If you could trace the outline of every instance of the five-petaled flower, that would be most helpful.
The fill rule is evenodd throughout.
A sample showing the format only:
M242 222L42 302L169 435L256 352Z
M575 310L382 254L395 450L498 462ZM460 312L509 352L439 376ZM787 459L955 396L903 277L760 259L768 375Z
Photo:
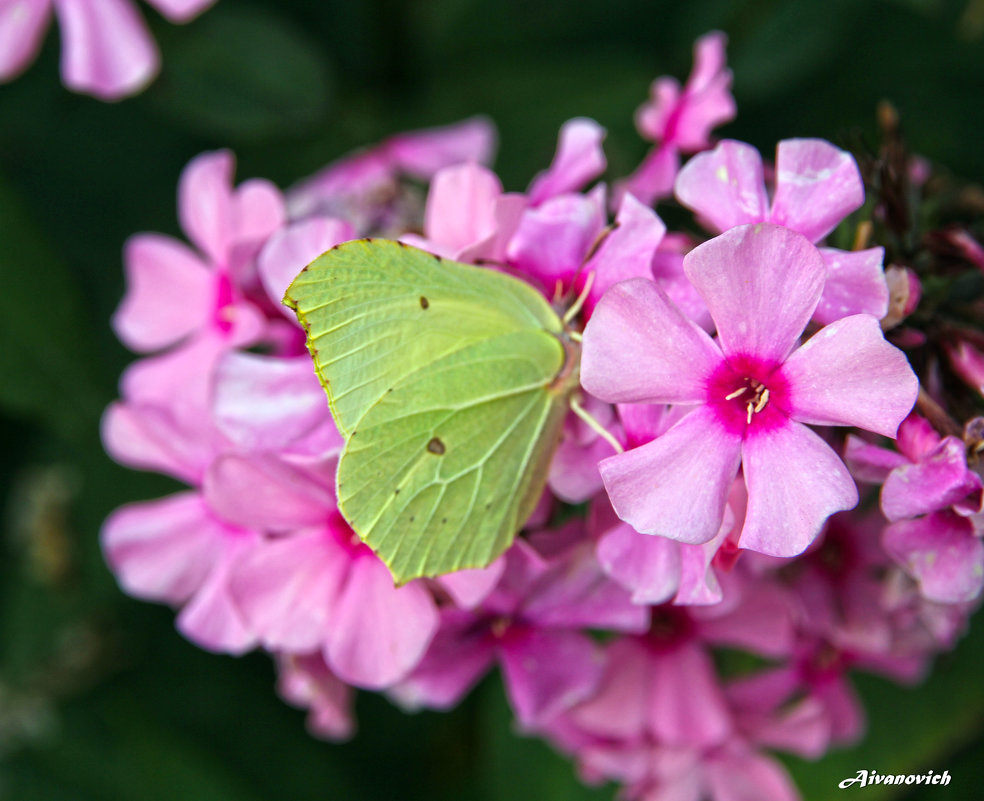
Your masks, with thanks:
M804 424L857 426L892 438L914 403L919 385L902 352L885 342L875 317L863 314L848 316L820 330L797 349L797 344L820 299L826 272L821 254L805 237L779 225L763 224L738 226L696 248L684 258L684 271L706 303L718 331L716 341L685 317L654 282L638 278L618 284L602 299L584 333L582 383L589 392L608 402L687 404L695 408L662 436L643 446L600 462L600 471L617 514L638 530L696 544L711 539L720 527L728 494L740 466L748 492L748 506L738 546L777 556L796 556L812 542L829 514L854 507L859 498L854 481L833 448Z

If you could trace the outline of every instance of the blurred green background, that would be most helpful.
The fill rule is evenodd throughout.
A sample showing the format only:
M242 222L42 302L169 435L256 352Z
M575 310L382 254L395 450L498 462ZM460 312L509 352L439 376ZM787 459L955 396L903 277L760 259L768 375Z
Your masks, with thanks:
M163 74L143 95L112 105L69 93L58 82L58 36L51 30L40 58L19 80L0 88L0 484L0 799L20 801L201 801L452 799L538 801L611 798L614 788L582 788L568 763L540 743L515 737L498 682L488 681L454 713L405 716L377 697L363 694L358 703L359 735L345 746L322 743L306 735L302 715L275 697L273 665L262 654L236 659L202 653L174 632L172 611L123 597L101 559L97 539L100 522L117 504L166 494L177 486L163 478L122 469L105 458L97 437L100 412L115 396L118 376L131 357L114 339L107 322L123 291L121 245L131 233L150 229L180 236L175 213L176 183L182 167L201 150L230 146L238 155L238 179L263 175L285 187L345 152L403 129L445 124L479 112L493 117L501 137L496 165L507 189L520 190L550 160L562 121L588 115L606 126L611 177L627 174L648 148L635 134L631 118L654 76L689 74L693 39L714 27L728 32L739 118L718 132L753 143L768 154L780 137L811 136L876 144L874 106L885 97L897 105L911 149L979 183L984 179L984 2L931 0L691 0L687 2L544 2L540 0L368 0L364 2L224 0L188 26L170 26L143 5L164 56ZM866 677L857 682L868 704L870 735L862 745L813 764L789 761L808 801L842 797L836 782L867 767L884 773L950 769L950 787L853 790L867 798L981 798L984 636L979 623L955 653L942 657L930 682L914 691Z

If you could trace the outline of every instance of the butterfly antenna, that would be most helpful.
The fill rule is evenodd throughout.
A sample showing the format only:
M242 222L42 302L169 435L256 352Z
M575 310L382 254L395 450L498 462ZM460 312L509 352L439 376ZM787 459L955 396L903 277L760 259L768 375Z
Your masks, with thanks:
M595 278L595 273L592 271L587 274L585 284L576 300L565 313L561 321L566 325L580 312L589 294Z
M579 417L596 433L612 446L616 453L623 453L624 449L611 433L606 429L582 406L577 398L572 395L569 400L569 405L572 411Z

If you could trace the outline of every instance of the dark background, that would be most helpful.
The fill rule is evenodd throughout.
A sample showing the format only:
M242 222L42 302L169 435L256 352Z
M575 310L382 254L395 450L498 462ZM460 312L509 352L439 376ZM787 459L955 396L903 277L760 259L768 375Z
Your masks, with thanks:
M322 743L305 734L303 716L274 696L272 664L262 654L236 659L204 654L174 632L172 611L123 597L101 559L97 537L102 518L120 503L163 495L177 486L164 478L123 470L105 457L98 440L98 420L130 355L115 341L107 322L123 291L121 245L130 234L147 229L178 235L174 198L180 169L199 151L228 146L238 154L238 179L265 176L285 187L345 152L403 129L445 124L479 112L493 117L501 137L496 167L507 189L521 190L552 156L560 123L573 116L591 116L606 126L611 178L628 173L648 148L633 130L632 115L656 75L687 77L693 39L714 27L727 31L739 118L718 133L751 142L768 155L779 138L816 135L837 142L876 141L875 105L887 97L898 107L911 149L978 183L984 178L984 1L776 0L588 3L497 0L330 2L222 0L188 26L170 26L141 4L163 51L164 73L143 95L113 105L69 93L58 83L58 35L51 30L40 58L19 80L0 88L0 658L0 800L22 801L196 801L454 799L533 801L612 797L614 788L582 789L570 765L539 742L515 737L497 680L488 681L454 713L405 716L376 695L359 696L359 736L345 746ZM813 764L788 760L808 801L858 794L870 800L887 798L892 788L839 791L835 784L863 767L885 773L950 769L954 783L897 797L966 799L981 797L984 638L979 625L954 654L942 656L932 680L914 691L872 677L858 679L871 719L866 742Z

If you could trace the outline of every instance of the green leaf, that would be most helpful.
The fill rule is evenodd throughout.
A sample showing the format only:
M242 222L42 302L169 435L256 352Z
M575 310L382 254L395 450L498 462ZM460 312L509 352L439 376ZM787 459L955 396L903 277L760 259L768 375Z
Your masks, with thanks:
M576 384L572 345L565 345L563 323L535 289L503 273L448 261L396 242L364 240L337 246L304 269L287 291L287 301L308 333L308 344L340 430L348 438L338 468L339 508L359 535L383 559L398 582L488 564L507 548L539 499L567 407L567 396Z
M325 121L331 89L329 71L318 45L276 13L255 8L247 9L235 4L221 4L192 25L180 31L180 36L164 31L173 41L165 43L165 71L148 94L160 109L179 122L195 130L228 141L256 140L273 136L295 137L313 129Z

